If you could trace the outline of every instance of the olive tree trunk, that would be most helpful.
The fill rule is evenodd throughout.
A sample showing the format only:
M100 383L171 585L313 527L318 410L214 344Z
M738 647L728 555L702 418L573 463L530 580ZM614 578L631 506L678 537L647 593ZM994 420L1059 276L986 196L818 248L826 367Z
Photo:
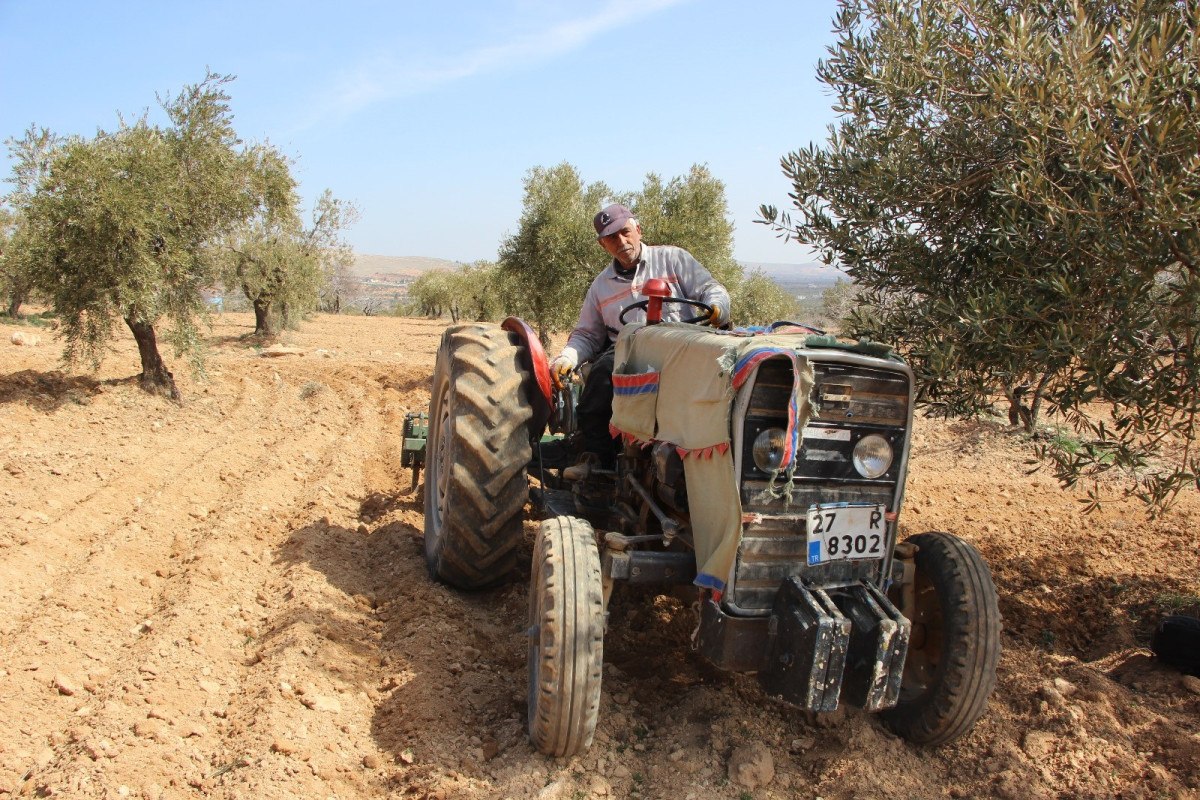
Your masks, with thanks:
M275 336L278 332L271 313L271 301L262 297L258 297L253 300L253 306L256 320L255 335L266 337Z
M9 293L7 311L9 317L13 319L18 318L21 307L28 299L30 292L30 288L26 281L19 279L15 279L9 287Z
M125 321L133 334L138 347L142 369L138 384L145 391L167 397L177 402L181 399L172 374L166 367L158 351L155 331L152 324L126 317Z

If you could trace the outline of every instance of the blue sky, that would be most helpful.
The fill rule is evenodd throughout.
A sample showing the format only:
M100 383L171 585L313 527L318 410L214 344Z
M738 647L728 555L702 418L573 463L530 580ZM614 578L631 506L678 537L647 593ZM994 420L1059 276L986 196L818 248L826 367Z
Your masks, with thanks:
M91 135L150 109L152 121L163 121L155 100L203 79L206 69L238 77L229 88L237 131L246 141L269 141L293 159L306 206L325 189L360 206L362 218L345 236L362 253L470 260L495 258L501 239L515 232L522 208L522 180L529 168L571 162L587 182L603 181L618 191L638 189L648 171L671 178L702 162L724 183L735 228L735 257L748 262L802 262L814 260L810 251L794 242L784 243L753 221L760 203L787 206L789 186L778 165L783 154L823 139L833 118L830 95L815 81L815 67L830 42L835 0L765 4L712 0L596 0L590 3L531 0L358 2L35 2L0 0L0 138L17 137L33 122L61 134ZM12 169L5 149L3 175Z

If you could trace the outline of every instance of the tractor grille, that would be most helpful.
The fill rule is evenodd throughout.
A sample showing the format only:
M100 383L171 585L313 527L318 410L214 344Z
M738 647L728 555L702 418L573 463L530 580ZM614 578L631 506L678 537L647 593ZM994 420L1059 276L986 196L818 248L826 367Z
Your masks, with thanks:
M806 428L793 477L790 502L768 492L770 476L753 465L752 446L760 431L773 427L786 427L786 408L793 381L790 361L781 358L765 360L759 369L744 419L741 458L741 499L743 511L752 520L744 524L733 581L725 602L746 613L768 613L781 582L794 575L815 586L845 585L865 578L878 582L886 560L847 560L809 567L807 563L806 511L817 503L880 503L895 512L898 492L903 482L909 415L909 381L907 373L854 364L814 361L813 417ZM892 444L894 459L886 473L873 481L863 478L853 467L851 454L856 443L867 434L881 434Z

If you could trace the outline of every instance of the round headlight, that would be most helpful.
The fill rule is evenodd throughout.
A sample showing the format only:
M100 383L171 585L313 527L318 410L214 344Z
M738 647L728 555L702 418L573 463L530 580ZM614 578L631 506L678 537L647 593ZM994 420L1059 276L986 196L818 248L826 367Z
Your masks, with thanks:
M852 459L855 468L864 478L875 479L887 472L893 460L893 450L888 441L878 434L870 434L860 439L853 449Z
M779 470L782 464L785 446L786 432L780 428L769 428L760 432L754 441L752 451L754 463L759 470L766 472L773 472Z

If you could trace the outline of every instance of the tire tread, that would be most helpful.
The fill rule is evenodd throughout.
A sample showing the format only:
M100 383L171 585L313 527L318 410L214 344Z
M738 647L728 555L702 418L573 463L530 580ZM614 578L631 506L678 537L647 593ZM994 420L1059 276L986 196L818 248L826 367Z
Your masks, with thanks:
M931 582L944 604L942 610L943 655L931 687L917 698L906 700L883 714L889 726L914 743L930 745L943 744L967 733L982 715L995 685L1000 649L1001 620L995 586L986 563L975 548L962 539L947 533L931 532L916 535L907 540L918 546L917 561L918 570L928 572Z
M452 404L455 440L449 444L445 492L448 499L437 526L433 493L426 491L426 558L432 576L464 590L490 587L504 580L516 565L516 552L522 536L523 511L528 497L527 466L532 454L529 425L534 412L523 388L529 376L521 365L521 350L516 336L494 325L473 323L446 328L439 347L430 412L431 433L426 452L438 447L435 423L442 409L433 407L441 397Z
M538 631L529 648L529 734L537 750L555 757L575 755L591 745L598 717L603 659L604 606L599 556L590 524L574 517L559 517L543 521L535 547L530 600L531 630Z

